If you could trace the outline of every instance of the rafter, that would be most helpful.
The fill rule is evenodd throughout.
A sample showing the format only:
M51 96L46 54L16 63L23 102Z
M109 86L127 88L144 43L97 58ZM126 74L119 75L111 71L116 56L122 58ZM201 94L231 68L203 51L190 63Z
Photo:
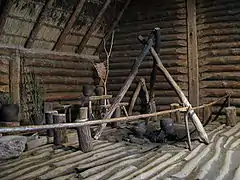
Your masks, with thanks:
M118 24L123 14L129 5L131 1L132 0L126 0L126 3L125 3L123 8L122 9L119 13L116 19L113 23L108 32L104 37L103 39L104 39L107 40L115 28ZM98 47L97 48L94 54L98 53L103 43L103 40L102 40Z
M79 0L77 5L74 11L68 21L67 24L66 24L64 29L58 39L53 49L54 50L58 51L62 46L65 40L71 29L77 18L82 11L84 5L86 1L87 0Z
M0 20L0 36L3 32L5 23L6 23L7 16L14 2L14 0L5 0L1 9Z
M36 38L39 31L40 31L41 25L44 19L47 15L46 9L47 9L51 8L52 4L53 4L54 0L46 0L46 2L41 11L39 14L39 15L35 24L33 27L33 28L26 42L25 43L24 47L27 48L31 48Z
M85 35L81 41L76 51L76 53L82 53L83 50L85 46L90 38L96 27L99 23L104 13L111 2L111 0L106 0L106 1L103 6L99 13L93 22Z

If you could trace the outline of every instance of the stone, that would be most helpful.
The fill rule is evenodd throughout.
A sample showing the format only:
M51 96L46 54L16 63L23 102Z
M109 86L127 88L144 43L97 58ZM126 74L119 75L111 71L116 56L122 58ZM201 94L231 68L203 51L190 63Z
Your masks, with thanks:
M9 159L12 158L19 157L24 150L27 142L27 137L21 136L3 136L1 137L0 138L0 159L3 160Z

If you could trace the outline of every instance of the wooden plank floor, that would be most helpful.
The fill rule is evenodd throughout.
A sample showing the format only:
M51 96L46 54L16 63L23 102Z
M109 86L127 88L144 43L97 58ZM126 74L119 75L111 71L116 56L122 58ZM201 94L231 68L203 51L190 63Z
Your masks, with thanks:
M97 180L127 180L132 179L137 180L142 179L146 180L169 179L206 179L211 180L215 179L222 180L231 180L229 179L240 180L240 122L235 127L231 128L224 125L220 126L209 133L211 143L208 145L200 144L196 145L193 151L191 151L181 149L173 151L160 150L152 151L152 147L133 144L127 144L123 142L116 143L112 143L105 141L94 141L94 150L88 153L84 153L73 147L69 147L57 149L52 145L46 145L23 153L20 158L1 163L0 168L0 180L52 179L57 180L74 179Z

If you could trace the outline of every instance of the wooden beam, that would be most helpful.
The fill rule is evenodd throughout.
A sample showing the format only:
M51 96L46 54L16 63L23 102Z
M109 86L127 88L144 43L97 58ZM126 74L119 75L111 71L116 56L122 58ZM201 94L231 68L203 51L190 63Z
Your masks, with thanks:
M108 32L104 37L105 40L107 40L111 34L118 24L123 14L129 5L131 1L132 0L126 0L126 4L125 2L124 6L118 15L116 19L113 23ZM103 39L97 48L94 54L98 53L103 43Z
M91 36L102 17L107 8L111 2L111 0L106 0L106 1L99 13L93 22L85 35L81 41L76 51L76 53L82 53L82 52L84 48Z
M34 26L33 27L33 28L28 38L25 43L24 47L27 48L31 48L37 36L37 35L41 28L42 23L44 19L47 15L47 14L46 10L50 8L51 8L52 4L53 4L54 0L46 0L46 2L41 11L39 14L39 15Z
M77 5L74 11L66 24L64 29L58 39L55 45L54 46L53 50L54 50L58 51L62 46L65 40L71 29L77 18L82 11L84 5L86 1L87 0L79 0Z
M19 50L16 50L16 57L10 60L9 65L9 85L10 93L12 100L14 104L19 104L20 106L20 63L21 63Z
M6 22L7 16L14 2L14 0L5 0L1 9L0 20L0 35L2 35L4 28L4 26Z
M197 37L196 18L196 0L186 0L187 10L187 44L188 64L188 78L189 82L188 93L188 98L192 106L198 106L199 104L199 71L198 56Z

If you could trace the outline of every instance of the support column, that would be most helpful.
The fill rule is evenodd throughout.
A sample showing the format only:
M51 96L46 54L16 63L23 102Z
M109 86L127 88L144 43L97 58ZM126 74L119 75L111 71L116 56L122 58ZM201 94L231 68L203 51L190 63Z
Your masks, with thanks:
M188 82L189 80L188 86L189 84L188 91L188 98L192 106L198 106L199 104L199 72L198 53L197 37L196 18L196 0L186 0L186 4L187 12L186 16L187 16L187 49L188 69Z

